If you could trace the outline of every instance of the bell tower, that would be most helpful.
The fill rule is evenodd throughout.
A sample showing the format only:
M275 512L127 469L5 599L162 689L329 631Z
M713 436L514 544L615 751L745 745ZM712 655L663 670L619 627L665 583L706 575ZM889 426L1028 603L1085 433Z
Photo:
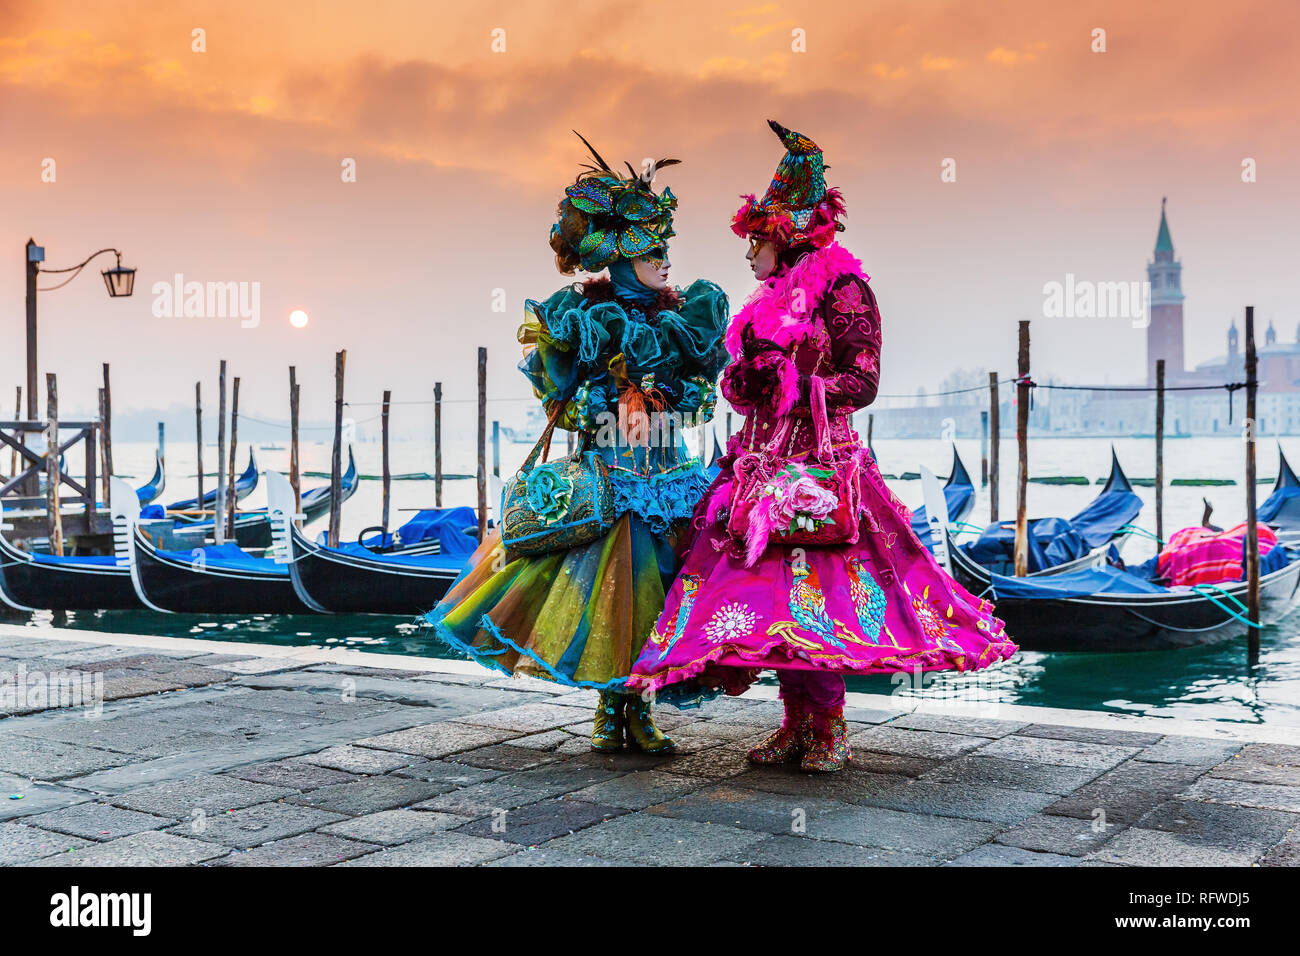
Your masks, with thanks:
M1165 209L1166 198L1162 198L1161 216L1153 260L1148 263L1147 269L1150 286L1150 320L1147 330L1148 385L1155 385L1156 365L1158 359L1165 358L1167 383L1181 378L1184 371L1183 310L1184 297L1181 284L1181 263L1176 260Z

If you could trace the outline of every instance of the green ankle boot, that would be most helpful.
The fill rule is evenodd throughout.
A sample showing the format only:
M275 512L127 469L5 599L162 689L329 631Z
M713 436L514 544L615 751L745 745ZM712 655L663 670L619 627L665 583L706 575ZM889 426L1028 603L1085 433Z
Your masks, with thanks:
M624 745L624 729L625 721L622 695L612 690L602 690L599 694L599 701L596 709L591 740L591 748L596 751L621 751Z
M653 721L650 702L635 694L625 695L627 742L630 749L638 749L647 753L672 753L675 749L675 743L660 730L656 726Z

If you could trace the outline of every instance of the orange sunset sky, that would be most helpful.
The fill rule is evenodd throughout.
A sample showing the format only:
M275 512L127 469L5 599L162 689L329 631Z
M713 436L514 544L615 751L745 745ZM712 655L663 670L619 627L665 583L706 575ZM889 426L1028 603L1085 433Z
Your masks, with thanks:
M939 0L816 3L406 2L0 2L0 263L0 417L7 417L24 370L22 244L32 235L56 268L113 245L139 270L135 297L109 301L96 273L41 296L41 372L58 372L64 409L93 410L100 361L113 362L115 409L190 403L197 378L214 397L217 359L229 358L249 413L284 418L286 365L299 365L306 418L329 415L333 351L347 347L349 399L426 399L438 378L451 396L471 396L476 346L488 346L493 398L526 396L514 336L526 297L543 298L561 285L545 242L558 196L586 157L570 129L580 129L610 161L674 155L684 163L660 175L681 199L672 256L675 282L711 277L739 304L752 288L743 242L727 230L740 192L763 191L783 150L763 122L770 116L818 141L850 209L843 240L871 273L885 322L882 393L935 389L955 369L1014 370L1016 320L1032 318L1035 377L1123 383L1144 377L1144 333L1126 320L1043 319L1043 285L1071 274L1096 281L1141 280L1154 243L1162 195L1184 272L1189 364L1222 354L1227 323L1254 303L1262 331L1272 319L1282 341L1294 341L1300 310L1295 282L1300 218L1299 4L1288 2L1078 2ZM155 317L151 287L179 272L189 280L261 283L261 325L245 330L236 319ZM357 182L341 182L343 159L356 160ZM1257 182L1242 183L1242 160L1256 161ZM295 307L312 316L304 330L287 323ZM526 407L517 402L491 414L508 422ZM945 158L956 160L956 182L940 181ZM192 51L194 29L205 30L206 51ZM1105 30L1106 52L1092 52L1096 28ZM41 180L46 159L55 160L56 181ZM506 312L493 312L494 290L504 290Z

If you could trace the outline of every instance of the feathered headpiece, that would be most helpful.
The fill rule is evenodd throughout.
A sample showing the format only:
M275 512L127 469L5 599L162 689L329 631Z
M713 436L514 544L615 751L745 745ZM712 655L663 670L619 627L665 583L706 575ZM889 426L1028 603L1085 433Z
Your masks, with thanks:
M609 166L587 140L575 131L593 157L595 165L587 164L575 182L567 188L559 209L559 220L551 229L551 245L559 252L563 247L576 254L584 271L597 273L619 259L632 259L666 247L673 234L672 221L677 199L667 187L656 196L652 184L657 170L681 162L675 159L663 159L651 164L639 174L626 162L630 178L624 178Z
M818 248L829 244L844 227L838 220L846 210L839 190L826 187L822 149L809 138L769 120L769 125L787 149L762 200L758 201L753 194L742 196L745 202L732 219L732 230L741 237L758 237L773 241L784 248L810 244Z

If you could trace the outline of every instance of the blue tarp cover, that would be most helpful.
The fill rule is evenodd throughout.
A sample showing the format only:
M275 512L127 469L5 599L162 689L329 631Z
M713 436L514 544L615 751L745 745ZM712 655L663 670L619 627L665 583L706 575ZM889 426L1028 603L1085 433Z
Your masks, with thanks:
M1056 599L1104 594L1168 593L1169 589L1158 586L1130 571L1123 571L1110 565L1048 576L1019 578L995 573L991 575L991 595L994 601L1010 598Z

